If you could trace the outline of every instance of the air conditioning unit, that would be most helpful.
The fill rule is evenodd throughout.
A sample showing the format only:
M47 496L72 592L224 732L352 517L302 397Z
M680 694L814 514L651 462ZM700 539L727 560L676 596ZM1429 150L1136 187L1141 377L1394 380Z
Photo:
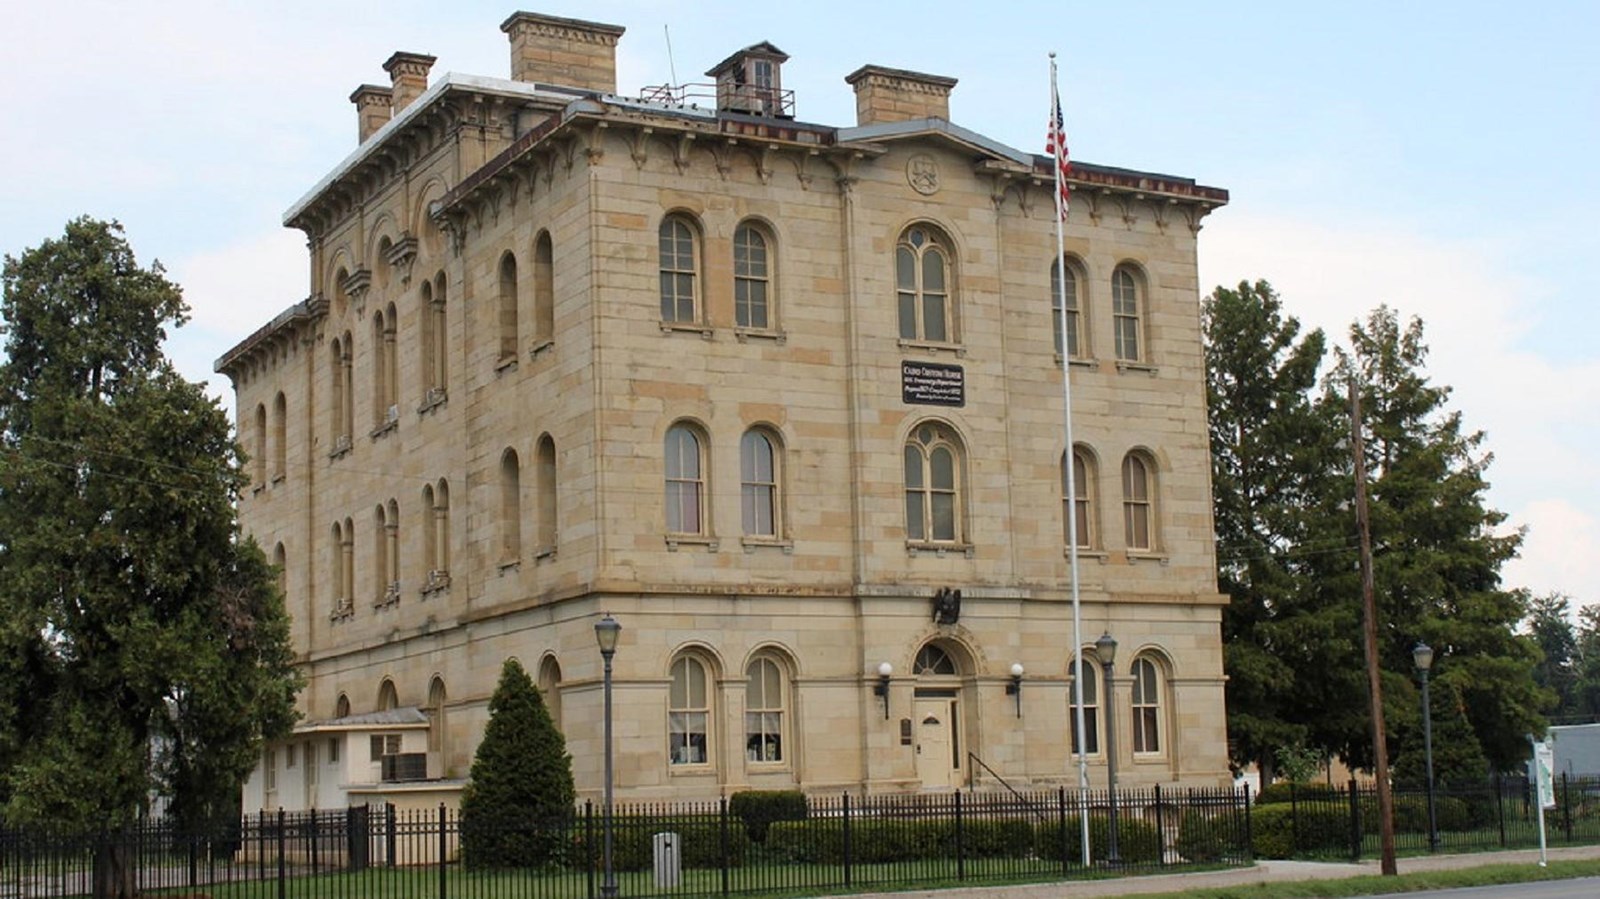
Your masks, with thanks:
M398 782L427 780L427 753L400 753L381 757L381 781L386 782Z

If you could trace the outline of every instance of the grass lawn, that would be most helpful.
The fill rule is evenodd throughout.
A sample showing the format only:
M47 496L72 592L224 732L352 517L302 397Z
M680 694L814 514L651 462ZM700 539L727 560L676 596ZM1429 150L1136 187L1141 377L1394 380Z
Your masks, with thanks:
M1528 863L1490 865L1468 869L1413 873L1390 877L1368 875L1332 880L1295 881L1188 890L1181 894L1188 899L1298 899L1302 897L1349 897L1497 885L1600 876L1600 860L1552 861L1544 868ZM1121 899L1170 899L1172 893L1160 894L1131 894Z

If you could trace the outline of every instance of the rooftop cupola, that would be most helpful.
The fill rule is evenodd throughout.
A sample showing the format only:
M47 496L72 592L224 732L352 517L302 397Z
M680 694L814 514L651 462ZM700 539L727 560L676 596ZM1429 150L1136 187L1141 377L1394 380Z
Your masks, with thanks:
M766 116L793 117L793 93L782 89L781 66L790 57L770 42L764 41L736 51L704 74L715 79L718 110Z

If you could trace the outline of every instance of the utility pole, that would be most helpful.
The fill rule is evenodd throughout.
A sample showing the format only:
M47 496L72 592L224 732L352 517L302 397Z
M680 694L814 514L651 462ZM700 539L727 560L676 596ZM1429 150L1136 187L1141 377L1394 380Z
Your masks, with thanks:
M1364 641L1369 687L1374 755L1374 772L1377 788L1380 832L1381 872L1387 876L1397 876L1393 822L1393 806L1389 777L1384 716L1382 703L1374 580L1366 487L1366 475L1359 392L1356 376L1352 369L1349 385L1355 484L1355 501L1360 548L1360 564L1363 601Z

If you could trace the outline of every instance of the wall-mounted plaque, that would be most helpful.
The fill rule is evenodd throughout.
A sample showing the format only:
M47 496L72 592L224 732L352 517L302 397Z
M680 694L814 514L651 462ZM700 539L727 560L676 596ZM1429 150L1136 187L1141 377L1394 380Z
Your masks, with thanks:
M965 405L964 370L960 365L924 362L902 361L902 383L903 401L908 404L917 404L961 407Z

